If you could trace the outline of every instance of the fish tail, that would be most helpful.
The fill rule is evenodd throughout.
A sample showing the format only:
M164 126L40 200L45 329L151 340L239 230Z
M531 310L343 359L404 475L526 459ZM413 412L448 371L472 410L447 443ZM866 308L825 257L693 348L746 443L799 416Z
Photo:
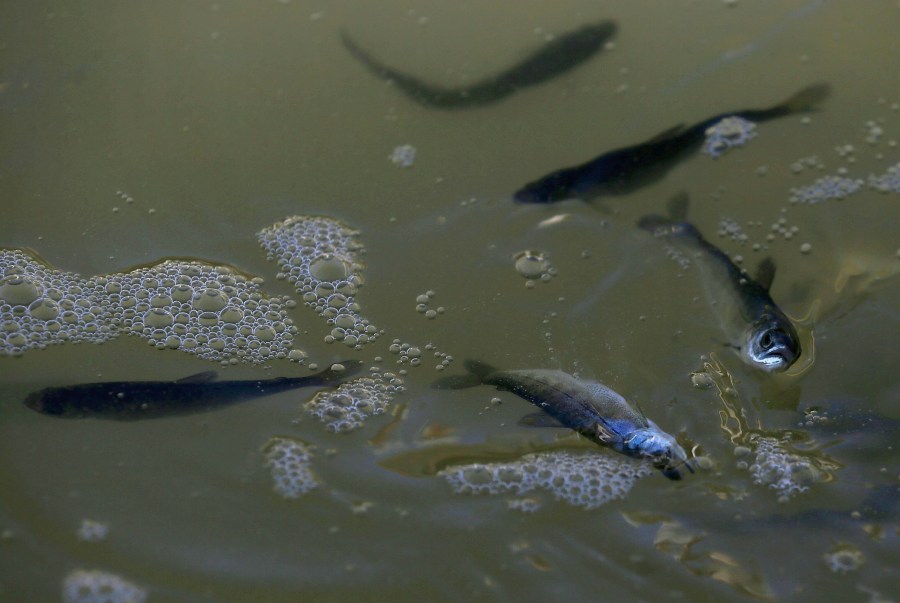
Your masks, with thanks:
M468 372L467 374L450 376L437 380L432 386L439 389L464 389L477 386L483 384L488 376L497 370L489 364L476 360L468 359L464 361L464 365Z
M815 110L817 105L823 101L829 96L831 88L829 84L825 83L818 83L809 86L801 90L782 103L781 106L785 113L807 112Z

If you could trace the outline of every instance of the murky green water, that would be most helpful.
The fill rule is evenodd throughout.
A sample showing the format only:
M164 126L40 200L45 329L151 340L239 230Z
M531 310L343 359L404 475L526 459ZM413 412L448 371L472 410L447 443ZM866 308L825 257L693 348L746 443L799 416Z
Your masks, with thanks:
M283 358L226 366L124 335L102 344L63 344L0 358L0 600L59 601L65 579L129 581L154 601L436 600L700 600L883 601L898 593L897 423L900 419L897 193L864 188L843 200L790 204L790 191L828 175L865 179L897 165L900 110L896 2L722 2L332 3L294 1L249 3L17 3L0 6L0 246L35 249L54 268L87 276L121 272L165 257L200 258L264 278L264 295L291 295L299 304L285 310L297 329L292 345L320 365L354 357L404 380L383 415L368 417L360 429L336 435L302 409L314 391L289 392L206 414L138 422L66 421L31 412L21 401L43 387L89 381L167 380L217 368L221 379L308 375L309 369ZM614 492L624 495L590 510L556 499L551 488L476 496L455 492L440 471L475 463L518 463L533 451L549 472L560 451L620 459L560 431L519 426L532 405L489 388L437 392L429 385L471 356L505 368L559 368L612 385L703 459L701 471L675 483L654 472ZM697 270L684 270L635 222L681 190L692 196L691 219L713 242L751 267L768 254L778 265L772 296L800 323L806 354L787 376L761 376L726 347ZM529 180L670 128L731 110L768 106L815 82L830 82L834 93L810 119L794 116L758 125L756 140L715 160L699 153L674 168L666 178L627 197L546 207L513 205L510 194ZM365 285L354 294L360 315L384 333L358 350L326 339L333 329L294 290L257 242L256 233L291 215L329 216L359 230ZM486 107L448 112L423 108L363 69L339 43L342 28L387 63L438 83L462 86L519 60L549 36L604 18L619 22L613 47L562 77ZM293 499L278 493L267 458L272 440L313 445L310 466L319 486ZM543 253L556 275L528 286L513 257L526 250ZM413 167L397 168L388 157L404 143L417 149ZM415 355L390 351L395 338L421 351L421 365L397 362ZM109 528L97 542L78 533L87 519ZM731 219L746 237L715 236Z

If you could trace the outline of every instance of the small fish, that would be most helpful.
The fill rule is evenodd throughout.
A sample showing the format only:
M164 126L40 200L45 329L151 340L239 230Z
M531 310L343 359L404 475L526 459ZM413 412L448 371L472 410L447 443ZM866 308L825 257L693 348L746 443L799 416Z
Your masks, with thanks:
M669 217L652 215L641 218L637 225L659 237L665 237L697 263L704 274L704 284L718 314L731 346L736 348L745 362L766 372L781 372L787 370L801 355L800 339L792 322L771 298L769 291L775 275L775 265L770 257L760 262L756 279L751 278L746 271L736 266L725 253L705 239L693 224L683 221L687 211L688 197L682 193L669 201Z
M524 60L501 73L484 79L470 86L458 88L449 88L428 84L416 78L384 65L361 48L346 33L342 33L342 41L346 49L359 61L373 73L383 79L391 81L412 100L427 107L443 109L456 109L487 105L500 100L523 88L542 83L571 70L597 53L616 32L618 26L610 20L585 26L556 38Z
M309 376L292 378L286 377L262 380L246 380L214 381L217 374L213 371L204 372L175 381L136 381L91 383L48 388L29 394L23 404L37 412L60 418L92 418L127 421L185 415L215 410L232 404L297 388L333 385L362 366L360 361L352 360L341 363L343 369L330 368Z
M714 116L689 127L682 124L667 130L642 143L607 152L581 165L557 170L523 187L514 194L515 201L525 203L550 203L575 198L588 201L604 196L618 196L627 194L663 178L674 165L700 148L705 138L707 129L726 117L736 116L751 121L760 122L800 112L809 112L830 93L827 84L815 84L802 90L783 102L767 109L735 111Z
M558 422L553 425L572 429L596 443L631 457L647 459L667 477L674 480L682 479L678 468L681 464L694 472L685 452L675 439L638 411L619 394L598 382L581 380L559 370L536 369L500 371L482 362L467 360L464 364L470 374L441 379L434 386L439 388L460 389L482 384L493 385L499 390L509 391L529 401Z

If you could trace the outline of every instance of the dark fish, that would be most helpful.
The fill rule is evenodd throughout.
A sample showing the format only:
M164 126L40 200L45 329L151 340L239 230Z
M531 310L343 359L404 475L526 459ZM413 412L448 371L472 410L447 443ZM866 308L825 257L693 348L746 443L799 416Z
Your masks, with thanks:
M693 224L683 221L686 214L688 199L684 193L669 200L669 217L650 215L639 220L638 225L659 237L665 237L702 268L704 284L717 312L729 343L739 350L740 355L745 362L767 372L780 372L789 368L801 354L800 338L793 324L772 299L769 292L775 273L775 263L768 257L760 263L756 279L750 277L746 271L736 266L725 253L705 239Z
M714 116L687 128L682 124L665 131L642 143L607 152L581 165L557 170L525 186L514 194L515 201L526 203L550 203L573 198L589 201L599 197L625 195L663 178L674 165L701 147L708 129L724 118L733 116L756 122L764 121L800 112L812 111L829 93L829 85L817 84L804 89L782 103L768 109L735 111Z
M286 377L262 380L246 380L214 381L216 373L212 371L200 373L177 381L136 381L91 383L47 388L30 394L23 402L27 407L41 413L62 418L93 418L126 421L184 415L210 411L243 401L304 387L333 385L361 367L361 361L351 360L342 363L344 370L330 368L309 376L292 378Z
M598 52L617 30L616 24L610 20L585 26L556 38L521 62L499 74L484 79L470 86L459 88L449 88L428 84L414 77L388 67L373 57L354 42L346 33L342 33L342 41L345 47L352 55L377 76L391 81L411 99L427 107L445 109L458 109L486 105L500 100L523 88L545 82L574 68Z
M441 379L434 385L439 388L460 389L483 384L496 386L499 390L509 391L529 401L558 422L555 426L573 429L598 444L635 458L647 459L667 477L674 480L682 479L677 467L684 465L693 472L685 452L675 439L638 411L619 394L598 382L580 380L562 371L538 369L499 371L482 362L468 360L464 362L469 374Z

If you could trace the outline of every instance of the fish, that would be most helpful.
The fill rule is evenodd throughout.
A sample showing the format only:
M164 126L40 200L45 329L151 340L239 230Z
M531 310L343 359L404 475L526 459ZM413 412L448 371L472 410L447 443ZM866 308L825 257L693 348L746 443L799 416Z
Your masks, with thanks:
M735 348L746 363L767 373L783 372L796 362L802 353L800 339L794 324L772 299L770 292L776 269L774 262L769 256L760 262L755 279L739 267L720 249L705 239L696 227L685 220L689 201L686 194L681 193L669 200L669 216L650 215L642 217L638 222L639 227L650 232L657 237L666 239L689 256L691 260L700 266L709 298L715 301L714 306L726 335L729 347Z
M361 361L351 360L330 367L317 373L302 377L283 377L260 380L236 380L216 381L216 371L206 371L175 381L134 381L98 382L46 388L29 394L24 401L25 406L39 413L59 418L74 419L89 418L122 421L129 421L187 415L216 410L233 404L298 388L334 385L363 366Z
M444 378L437 381L434 386L441 389L460 389L482 385L493 385L499 390L508 391L530 402L555 421L552 426L572 429L597 444L634 458L648 460L668 478L674 480L681 479L680 466L684 466L693 473L693 468L684 450L671 435L665 432L616 392L599 382L582 380L562 371L549 369L499 370L483 362L469 359L463 362L469 374Z
M524 186L513 194L514 201L521 203L552 203L569 199L580 199L588 202L604 196L623 196L662 179L676 164L699 149L705 140L707 130L724 118L737 117L754 122L761 122L793 114L813 111L830 93L829 85L820 83L806 87L781 103L765 109L748 109L719 114L688 127L683 124L670 128L641 143L606 152L583 164L556 170Z
M487 105L501 100L522 89L545 82L569 71L586 61L599 51L617 32L617 24L613 21L603 21L598 23L587 25L557 37L523 60L502 72L465 87L445 87L426 83L415 77L389 67L364 50L345 32L341 32L342 43L351 55L378 77L390 81L413 101L430 108L445 109L462 109Z

